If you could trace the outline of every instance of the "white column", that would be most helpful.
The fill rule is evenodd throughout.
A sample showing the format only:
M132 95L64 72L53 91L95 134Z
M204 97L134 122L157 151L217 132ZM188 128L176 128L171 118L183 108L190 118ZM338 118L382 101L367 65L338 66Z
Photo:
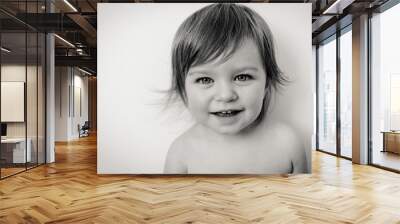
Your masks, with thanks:
M367 59L368 55L368 42L367 38L368 34L368 15L361 15L360 17L353 19L352 30L352 60L353 64L352 69L353 76L352 83L352 95L353 93L352 109L352 162L360 164L367 164L368 160L368 81L368 63Z
M46 163L50 163L55 162L55 146L54 142L55 130L55 47L54 34L50 33L46 35L46 97ZM47 12L54 12L54 6L51 1L46 1Z
M50 33L46 37L46 59L47 63L46 80L47 89L46 94L46 104L47 102L46 115L47 115L46 120L46 163L51 163L55 161L55 147L54 143L55 127L55 50L54 35Z

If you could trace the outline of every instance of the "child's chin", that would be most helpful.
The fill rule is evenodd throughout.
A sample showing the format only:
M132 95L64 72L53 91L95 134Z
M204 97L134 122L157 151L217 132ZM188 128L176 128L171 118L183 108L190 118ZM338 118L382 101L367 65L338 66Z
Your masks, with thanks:
M220 134L229 135L234 135L239 134L242 130L241 128L233 127L219 127L221 128L217 128L213 130Z

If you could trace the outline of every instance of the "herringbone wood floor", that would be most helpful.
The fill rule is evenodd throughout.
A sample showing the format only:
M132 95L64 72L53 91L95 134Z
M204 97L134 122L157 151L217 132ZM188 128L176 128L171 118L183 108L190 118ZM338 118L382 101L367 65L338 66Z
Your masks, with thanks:
M201 176L179 177L113 175L107 176L96 175L96 141L94 136L66 144L56 144L56 163L40 167L4 180L0 181L0 223L173 223L374 223L400 223L400 175L368 166L352 165L351 162L318 152L313 152L313 175L281 176Z

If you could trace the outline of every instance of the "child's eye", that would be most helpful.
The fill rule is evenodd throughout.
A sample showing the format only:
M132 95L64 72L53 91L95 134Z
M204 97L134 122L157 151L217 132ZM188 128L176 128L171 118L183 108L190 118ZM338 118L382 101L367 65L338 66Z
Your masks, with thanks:
M206 77L203 77L196 79L195 82L198 83L205 85L206 85L210 84L214 82L211 78Z
M253 77L251 75L247 74L239 74L241 75L237 75L234 79L236 81L247 81L252 79Z

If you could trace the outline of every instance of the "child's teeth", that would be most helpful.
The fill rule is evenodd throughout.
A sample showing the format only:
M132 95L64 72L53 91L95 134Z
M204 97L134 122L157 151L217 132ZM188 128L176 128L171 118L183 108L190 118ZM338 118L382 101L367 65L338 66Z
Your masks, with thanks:
M226 116L224 115L229 115L229 116L233 114L234 112L230 110L228 111L223 111L217 112L220 114Z

